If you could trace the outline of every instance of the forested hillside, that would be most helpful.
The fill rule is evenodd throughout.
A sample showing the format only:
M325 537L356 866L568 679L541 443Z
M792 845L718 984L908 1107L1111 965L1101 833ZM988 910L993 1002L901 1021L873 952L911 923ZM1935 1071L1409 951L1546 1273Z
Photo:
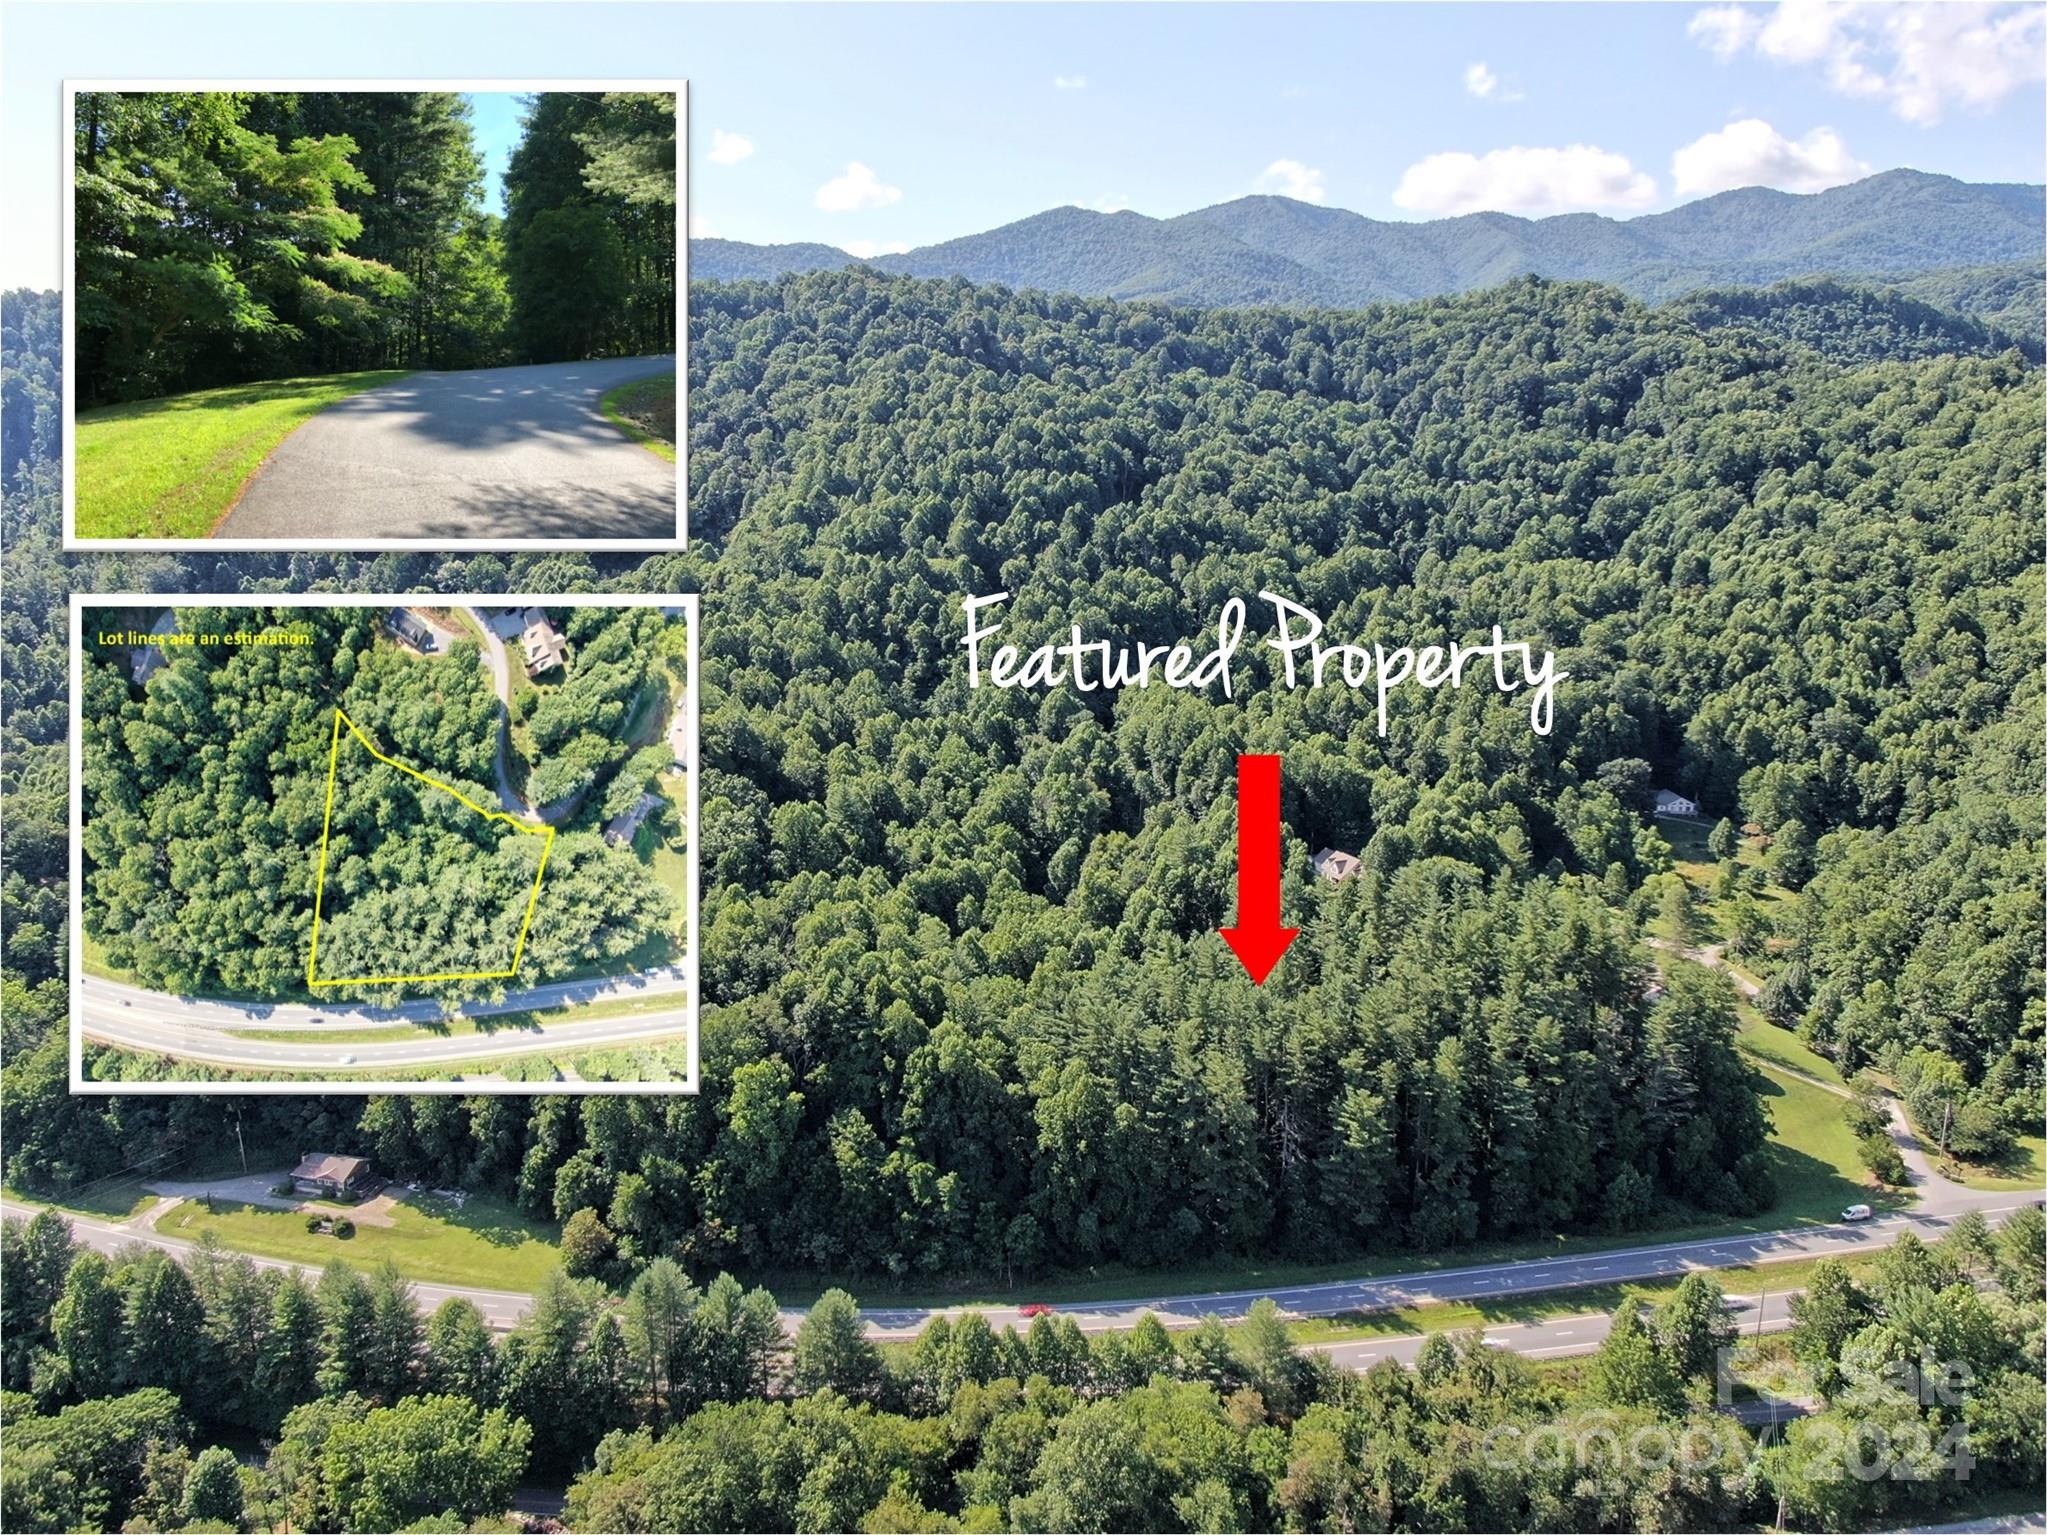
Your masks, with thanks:
M693 551L636 562L566 556L104 557L81 576L99 586L312 585L704 590L704 1096L695 1100L390 1100L361 1133L346 1101L266 1100L249 1121L279 1143L365 1146L392 1172L505 1190L537 1214L598 1213L631 1263L665 1251L694 1264L1001 1277L1085 1262L1167 1262L1190 1251L1313 1254L1602 1228L1767 1206L1761 1118L1724 988L1695 977L1650 1002L1643 887L1670 855L1644 810L1656 784L1813 848L1784 955L1781 1007L1847 1069L1936 1043L1987 1125L2023 1126L2039 1104L2039 378L2017 355L1841 367L1738 328L1704 332L1604 288L1526 281L1470 297L1347 315L1173 311L842 272L693 295ZM1375 733L1369 694L1286 692L1249 675L1236 698L968 691L957 651L962 594L1010 589L1008 639L1088 629L1157 643L1201 631L1223 598L1265 585L1299 595L1348 638L1474 635L1497 623L1555 648L1569 673L1548 738L1489 692L1432 696ZM96 1104L62 1096L61 999L19 990L56 975L61 826L62 589L45 503L33 501L7 593L10 759L10 1177L48 1186L207 1137L223 1105ZM1254 992L1214 932L1232 910L1234 753L1284 753L1292 953ZM1365 872L1340 887L1308 880L1305 854L1325 842L1359 851Z
M2043 359L2043 347L2037 325L2016 334L1997 323L1918 300L1899 289L1880 291L1824 280L1786 282L1764 289L1747 288L1703 290L1670 302L1672 312L1702 330L1741 324L1771 337L1809 347L1838 362L1854 364L1945 356L1993 356L2015 349L2036 365Z
M80 408L259 379L391 367L461 368L673 349L675 180L673 98L638 94L534 96L508 173L505 217L486 208L483 165L464 96L446 92L80 92L74 137Z
M1492 211L1418 222L1377 221L1346 210L1274 196L1252 196L1167 219L1063 206L991 230L872 260L880 271L927 277L954 277L1087 295L1215 306L1341 307L1470 291L1527 275L1604 281L1652 302L1697 289L1829 274L1880 287L1913 274L2016 262L2038 269L2044 190L2038 186L1974 184L1908 170L1895 170L1816 194L1800 195L1753 187L1722 193L1660 213L1621 221L1585 212L1532 220ZM854 264L847 253L812 244L763 247L712 239L691 242L694 278L752 279ZM2037 338L2039 328L2006 326Z

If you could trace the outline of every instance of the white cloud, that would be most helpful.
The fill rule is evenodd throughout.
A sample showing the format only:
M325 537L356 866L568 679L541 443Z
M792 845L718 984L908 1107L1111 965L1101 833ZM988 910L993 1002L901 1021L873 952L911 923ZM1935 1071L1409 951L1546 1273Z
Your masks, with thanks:
M1681 197L1701 196L1741 187L1766 186L1792 192L1816 192L1870 175L1871 165L1853 157L1833 129L1818 127L1799 140L1789 139L1767 122L1750 117L1708 134L1675 152L1671 165L1676 194Z
M745 135L714 128L712 147L708 156L711 163L722 165L734 165L752 155L756 146Z
M872 241L850 241L841 243L841 249L860 260L871 260L879 256L906 252L911 248L908 244Z
M1087 76L1080 74L1054 76L1052 83L1055 89L1063 91L1076 91L1085 89L1088 83Z
M1726 60L1736 55L1754 39L1762 24L1754 13L1739 5L1720 5L1699 11L1692 17L1688 27L1688 35L1698 41L1717 57Z
M716 232L709 220L696 215L690 215L688 222L688 234L690 238L716 238Z
M1132 200L1128 193L1106 194L1085 205L1097 211L1111 213L1128 210L1132 205Z
M1437 153L1409 166L1392 196L1397 206L1420 212L1455 215L1483 210L1540 215L1579 209L1644 206L1656 198L1655 179L1636 169L1626 157L1588 144L1563 147L1509 147L1477 156L1460 152Z
M1937 122L1953 107L1985 111L2015 91L2047 78L2047 9L2033 3L1903 3L1878 6L1817 0L1784 0L1765 18L1743 6L1723 5L1701 10L1692 17L1689 33L1723 60L1749 49L1778 64L1820 68L1832 89L1845 94L1885 98L1895 115L1926 126Z
M851 212L872 210L900 202L903 194L900 188L881 182L869 167L857 160L848 163L843 174L824 183L815 194L815 206L827 212Z
M1283 158L1271 162L1254 182L1253 192L1278 195L1310 203L1324 203L1327 199L1324 173L1297 160Z
M1471 63L1465 71L1464 84L1468 94L1482 99L1492 96L1499 86L1499 79L1484 61Z

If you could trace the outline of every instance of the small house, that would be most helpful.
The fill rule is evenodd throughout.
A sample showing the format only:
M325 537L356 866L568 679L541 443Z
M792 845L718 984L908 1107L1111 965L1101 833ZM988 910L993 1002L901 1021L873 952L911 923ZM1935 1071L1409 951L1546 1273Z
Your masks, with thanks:
M311 1197L333 1198L344 1193L359 1195L368 1191L374 1182L368 1159L313 1152L306 1154L290 1176L297 1193Z
M1679 817L1696 817L1700 811L1697 802L1670 789L1660 787L1654 791L1654 814L1658 816Z
M646 816L661 805L662 797L649 792L643 792L633 806L627 811L612 819L604 828L603 839L608 845L619 846L630 844Z
M1357 872L1362 866L1358 857L1350 853L1331 848L1324 848L1314 854L1311 861L1314 871L1319 877L1334 882L1340 882Z
M400 607L390 610L386 617L386 626L397 640L422 654L433 654L438 647L438 637L432 628L410 609Z

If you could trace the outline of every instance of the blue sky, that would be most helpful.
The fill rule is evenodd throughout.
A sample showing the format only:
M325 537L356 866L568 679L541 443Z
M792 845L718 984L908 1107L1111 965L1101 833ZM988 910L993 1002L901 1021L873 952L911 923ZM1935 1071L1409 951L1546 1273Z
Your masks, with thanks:
M2012 5L1835 9L1823 5L921 6L506 5L7 5L0 119L8 219L0 229L0 283L56 285L61 83L65 77L252 79L687 77L691 82L691 217L697 231L752 241L818 240L866 253L950 238L1066 203L1169 215L1265 189L1387 218L1428 218L1488 207L1533 214L1589 209L1623 218L1743 183L1811 190L1900 165L1978 180L2044 180L2043 8ZM487 148L508 149L510 123L495 106L478 121Z
M486 202L491 211L502 214L504 210L502 179L508 167L510 156L521 136L522 98L516 93L469 93L472 128L477 145L484 158L486 182Z

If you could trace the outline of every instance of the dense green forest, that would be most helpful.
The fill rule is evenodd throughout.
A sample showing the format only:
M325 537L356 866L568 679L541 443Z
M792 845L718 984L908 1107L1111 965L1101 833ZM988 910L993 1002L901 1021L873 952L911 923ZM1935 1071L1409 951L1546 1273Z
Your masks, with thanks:
M1836 361L1854 364L1954 355L1997 355L2015 348L2037 365L2043 358L2042 329L2036 319L2015 333L1997 324L1925 302L1896 289L1880 291L1819 279L1781 283L1766 289L1701 290L1671 302L1668 307L1683 320L1702 329L1741 324L1778 339L1809 346Z
M1047 210L999 228L872 259L886 273L1000 283L1098 297L1157 299L1177 304L1351 307L1482 289L1525 275L1602 281L1654 302L1703 288L1772 283L1826 272L1881 289L1896 282L1928 284L1912 297L1988 318L2037 341L2041 338L2038 272L2044 193L2039 185L1977 184L1900 168L1808 196L1749 186L1625 221L1585 212L1531 219L1491 211L1423 221L1380 221L1350 211L1277 196L1251 196L1160 220L1129 210L1110 213L1070 206ZM698 279L758 279L856 264L847 252L815 243L769 246L704 238L691 241L691 272Z
M43 470L16 475L8 629L10 1179L56 1187L216 1135L218 1104L100 1106L61 1095L62 647L51 619L67 585L704 590L704 1097L692 1100L389 1100L361 1130L347 1103L269 1099L251 1112L266 1142L370 1148L390 1172L497 1189L540 1216L598 1211L630 1261L1001 1279L1078 1264L1169 1261L1190 1250L1310 1256L1752 1212L1771 1200L1754 1087L1731 1047L1731 997L1699 978L1652 1005L1641 929L1669 851L1643 810L1660 783L1811 849L1771 1005L1847 1071L1933 1047L1988 1146L2036 1122L2040 1095L2038 668L2029 639L2040 578L2039 377L2017 354L1843 366L1739 327L1706 332L1594 286L1527 281L1466 298L1352 314L1188 312L839 272L695 294L692 552L637 561L569 556L116 556L68 566L53 555ZM968 691L956 655L961 594L1009 588L1012 638L1087 626L1159 642L1199 630L1223 597L1263 585L1297 593L1346 632L1478 631L1498 621L1554 647L1571 676L1546 739L1505 703L1468 690L1398 715L1381 741L1366 697L1250 686L1236 699ZM1233 755L1247 747L1285 754L1294 949L1265 988L1248 989L1214 931L1231 911ZM1327 842L1362 854L1364 874L1339 887L1309 881L1301 854ZM38 333L17 299L11 333Z
M1557 1368L1485 1346L1479 1334L1432 1336L1410 1372L1387 1360L1357 1376L1296 1345L1269 1299L1232 1327L1213 1317L1174 1335L1149 1316L1130 1332L1087 1335L1061 1315L997 1333L977 1314L932 1321L907 1349L878 1350L849 1295L829 1291L788 1338L772 1297L721 1274L701 1287L663 1258L620 1287L555 1271L527 1317L500 1339L461 1297L422 1317L412 1288L391 1271L330 1264L315 1283L203 1246L186 1263L142 1247L115 1259L73 1248L58 1216L7 1222L1 1518L9 1529L494 1529L521 1478L568 1479L567 1527L587 1531L970 1530L1753 1529L1784 1509L1802 1529L1853 1530L1928 1518L1993 1489L2037 1489L2042 1475L2043 1220L2030 1208L1997 1234L1972 1216L1931 1249L1909 1236L1857 1273L1830 1259L1814 1265L1787 1340L1757 1341L1756 1352L1801 1366L1820 1409L1765 1444L1712 1408L1738 1339L1717 1282L1693 1273L1650 1310L1625 1302L1599 1352ZM268 1455L245 1469L214 1440L260 1434Z
M673 350L676 180L673 96L546 93L528 99L523 137L511 155L503 217L486 206L484 168L465 97L451 92L79 92L75 160L78 403L85 407L268 378L379 368L460 368Z
M542 857L542 839L521 834L461 803L499 808L493 780L500 711L475 641L458 641L445 656L422 660L380 635L382 612L369 608L179 608L179 631L196 637L289 628L310 632L308 645L184 645L145 688L132 682L127 646L96 644L89 623L82 707L85 930L113 968L153 988L186 995L303 996L320 849L326 835L320 978L507 969ZM394 1000L427 992L452 998L501 993L625 955L673 919L675 898L630 850L606 845L594 826L574 824L555 839L517 980L331 988L322 994ZM568 629L577 650L561 686L522 693L535 721L563 720L540 740L574 758L586 789L627 758L625 705L664 674L653 608L580 608ZM334 741L337 706L381 752L453 789L446 794L379 760L347 729Z

